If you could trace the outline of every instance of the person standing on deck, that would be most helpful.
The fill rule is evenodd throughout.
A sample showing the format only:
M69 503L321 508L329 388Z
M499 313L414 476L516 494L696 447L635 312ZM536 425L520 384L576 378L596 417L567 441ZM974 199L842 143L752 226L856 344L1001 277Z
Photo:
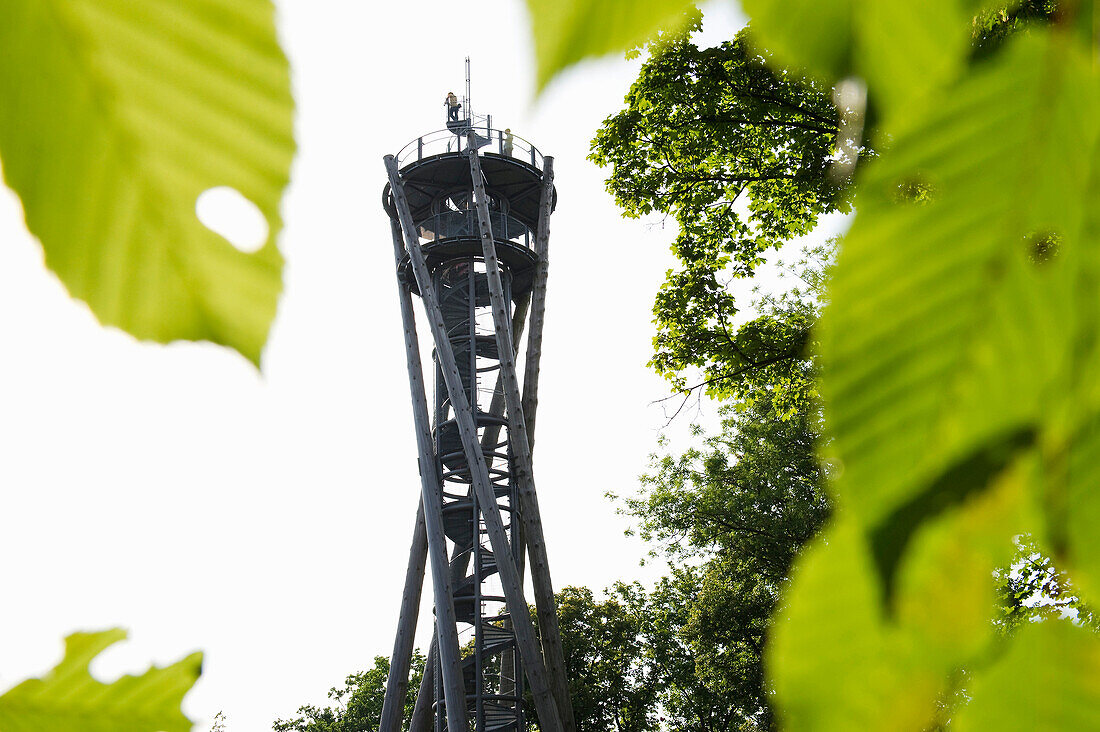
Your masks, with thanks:
M458 113L461 105L453 91L447 94L445 101L448 111L448 119L451 121L458 121Z

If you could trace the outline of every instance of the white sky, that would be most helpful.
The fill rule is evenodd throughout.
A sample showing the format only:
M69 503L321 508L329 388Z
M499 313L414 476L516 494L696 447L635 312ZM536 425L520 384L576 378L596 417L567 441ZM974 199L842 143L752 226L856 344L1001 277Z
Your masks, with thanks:
M541 387L536 471L555 585L605 586L616 579L651 578L653 569L637 567L644 547L622 535L626 524L603 494L633 492L665 416L648 402L665 394L665 385L644 366L650 354L652 298L671 260L666 248L675 231L624 220L603 188L603 173L584 158L601 119L618 110L640 63L614 58L577 67L555 83L537 104L532 101L532 54L525 10L520 0L370 3L288 0L277 2L281 35L293 67L299 151L284 208L285 291L263 362L263 377L235 353L204 344L148 345L100 325L43 267L39 245L24 230L15 196L0 190L0 416L0 476L6 498L0 520L5 610L0 630L0 688L45 671L59 658L62 637L73 630L128 627L132 640L107 653L93 669L105 679L205 650L204 676L184 704L201 731L224 709L232 732L263 730L304 703L323 703L328 689L390 651L419 488L388 224L380 204L384 154L443 124L443 94L463 87L463 57L472 56L475 108L555 156L560 203L552 222L549 300ZM711 9L708 37L728 38L742 23L724 3Z

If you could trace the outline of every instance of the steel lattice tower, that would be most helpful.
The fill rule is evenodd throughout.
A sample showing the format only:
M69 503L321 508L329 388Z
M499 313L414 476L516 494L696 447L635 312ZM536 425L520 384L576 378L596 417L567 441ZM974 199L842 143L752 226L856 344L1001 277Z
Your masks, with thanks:
M448 128L419 138L385 161L388 178L382 201L390 217L419 458L421 497L379 732L399 732L426 562L431 566L435 624L425 675L418 693L410 732L455 730L481 732L522 732L527 727L522 704L525 688L531 692L542 732L574 732L574 725L531 462L545 298L550 215L556 203L552 159L509 131L493 130L490 118L448 119ZM433 341L434 394L429 412L411 295L420 295ZM536 636L522 588L528 556L541 637ZM530 315L522 388L516 369L517 347Z

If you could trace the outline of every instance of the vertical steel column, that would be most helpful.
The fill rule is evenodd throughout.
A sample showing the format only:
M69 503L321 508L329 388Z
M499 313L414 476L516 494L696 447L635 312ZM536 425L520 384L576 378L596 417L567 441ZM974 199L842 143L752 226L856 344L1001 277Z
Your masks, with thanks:
M438 642L448 726L453 731L466 729L465 694L459 660L459 650L453 596L442 516L442 495L430 430L421 361L410 292L398 277L400 307L404 331L408 370L418 451L428 550L431 560L437 623ZM395 267L399 268L405 254L401 228L391 219L395 257Z
M481 449L471 408L463 388L438 302L435 295L394 157L388 154L384 160L412 267L433 334L437 354L455 415L455 419L471 476L472 484L482 508L485 525L497 563L498 573L505 595L507 608L514 624L515 638L529 681L543 732L563 732L557 705L549 687L543 662L510 546ZM470 150L469 154L476 155L476 150Z
M520 501L520 512L525 529L525 537L531 557L531 572L540 627L551 688L564 730L568 732L575 730L554 596L533 475L528 429L524 419L511 337L511 331L503 289L500 268L492 232L484 177L474 145L473 133L469 133L470 167L491 301L505 397L510 439L514 448L515 475Z

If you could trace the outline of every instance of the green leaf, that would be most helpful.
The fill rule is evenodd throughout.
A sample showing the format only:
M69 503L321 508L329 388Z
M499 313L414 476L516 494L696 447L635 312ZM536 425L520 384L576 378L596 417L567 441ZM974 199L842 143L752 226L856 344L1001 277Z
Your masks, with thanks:
M905 697L905 684L899 669L889 662L891 641L881 626L880 593L866 540L858 526L841 513L823 536L808 547L792 574L792 586L785 596L768 649L770 682L774 684L784 728L793 730L890 729L888 722L907 718L911 722L920 717L911 710L904 712L893 703ZM895 716L888 720L883 713L890 710ZM834 673L822 674L824 668L834 669ZM892 728L901 729L906 727L896 723Z
M537 70L537 88L540 92L556 74L582 59L625 50L644 42L661 30L674 31L684 26L690 18L683 12L694 5L690 0L526 0L533 25Z
M281 224L278 207L294 150L288 66L275 38L273 8L269 0L192 0L188 2L131 2L127 0L11 0L0 4L0 44L6 56L0 67L0 157L6 182L21 198L28 227L42 242L47 263L74 296L87 302L100 321L152 341L209 340L233 347L257 364L274 314L281 285L281 258L274 241ZM234 187L261 210L269 223L270 238L260 251L246 255L203 226L195 216L196 198L205 190L220 186Z
M864 523L873 526L928 487L933 480L996 437L1052 425L1063 414L1050 401L1062 398L1082 327L1094 318L1080 274L1089 251L1080 240L1092 151L1100 128L1096 94L1081 91L1095 88L1088 60L1054 36L1023 38L998 63L975 74L953 91L950 101L900 134L893 148L868 170L857 200L859 214L843 245L820 333L823 364L822 390L828 405L835 452L845 469L838 489ZM1054 256L1038 259L1035 255L1035 237L1052 237ZM915 188L928 192L931 202L924 204L907 201Z
M1032 517L1024 486L1033 466L1026 459L1006 470L989 489L924 523L914 535L898 571L896 597L889 606L883 601L883 582L867 531L845 510L817 543L809 546L797 564L768 648L769 678L785 716L785 728L842 731L852 729L925 729L931 722L951 671L979 656L991 641L994 626L989 622L993 601L992 569L1008 560L1012 545L1004 540L1005 532L1020 531Z
M202 653L195 653L166 668L153 667L141 676L124 676L108 685L94 679L88 672L89 663L101 652L126 637L125 631L117 629L94 633L76 633L66 638L64 659L42 679L24 681L0 697L0 729L8 732L189 732L193 724L183 714L180 707L183 698L201 674Z
M1028 624L1020 630L1008 652L987 670L975 672L966 690L970 700L952 720L952 729L964 732L972 730L1026 729L1034 732L1100 729L1100 637L1068 622L1049 621Z
M855 17L857 37L857 72L868 84L871 101L879 107L889 123L900 114L914 114L914 105L941 104L942 98L927 99L928 95L954 79L962 67L969 50L970 32L969 18L960 11L958 0L925 0L921 2L878 2L871 0L861 3Z
M857 194L858 215L842 246L819 332L824 397L843 524L804 559L789 596L790 614L776 628L772 675L780 702L794 711L792 729L919 729L930 724L951 670L980 660L992 637L992 569L1009 558L1013 537L1026 532L1047 538L1045 519L1057 526L1067 451L1082 420L1096 413L1096 268L1100 260L1085 212L1094 207L1091 182L1100 126L1100 101L1091 61L1065 35L1038 33L1016 41L953 88L943 104L898 126L894 144L866 169Z
M884 585L884 601L889 609L892 605L894 582L899 563L921 526L952 507L963 503L978 491L985 490L996 477L1008 467L1019 451L1032 445L1036 436L1031 429L1019 429L1004 437L991 440L931 482L928 486L897 507L870 531L873 553L880 580Z
M933 90L954 78L960 68L969 48L969 19L960 9L958 0L927 0L923 2L878 2L874 0L744 0L745 11L751 16L753 33L762 47L771 52L780 67L798 68L830 81L852 74L858 74L866 80L871 91L871 98L887 112L901 112Z
M832 80L844 75L852 66L851 54L855 34L853 26L860 0L742 0L743 9L750 16L753 33L761 45L772 53L778 66L802 69L812 74Z

